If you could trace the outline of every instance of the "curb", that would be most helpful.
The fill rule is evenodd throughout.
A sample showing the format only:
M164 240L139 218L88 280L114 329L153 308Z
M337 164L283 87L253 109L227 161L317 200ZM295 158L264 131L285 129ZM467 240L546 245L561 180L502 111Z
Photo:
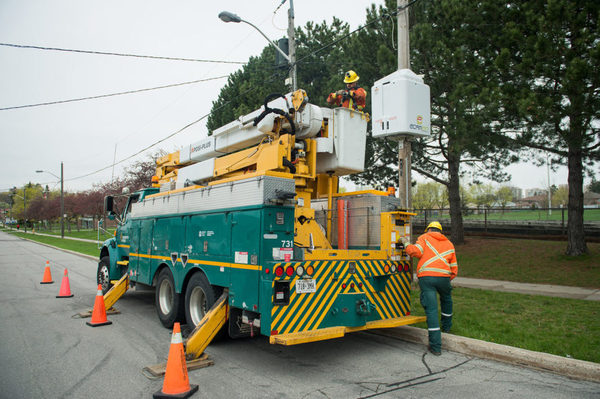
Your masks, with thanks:
M442 333L442 345L443 349L472 356L530 368L562 375L572 378L596 382L600 382L600 364L592 362L580 360L503 345L451 334ZM403 340L428 346L428 335L426 330L410 326L404 326L390 329L371 330L375 334Z
M65 252L85 258L89 260L95 261L99 261L99 259L93 256L70 250L58 247L45 243L21 237L15 237L17 238L35 243L41 245L58 250Z

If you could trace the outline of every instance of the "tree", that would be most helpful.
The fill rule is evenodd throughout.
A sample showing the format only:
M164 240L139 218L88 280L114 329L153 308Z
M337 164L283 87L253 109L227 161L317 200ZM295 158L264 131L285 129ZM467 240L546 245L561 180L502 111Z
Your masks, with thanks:
M464 242L460 188L460 179L464 174L466 165L476 169L478 177L484 177L494 181L504 181L508 177L501 167L515 160L506 138L493 134L499 117L496 93L500 84L492 72L495 67L493 62L498 52L496 31L488 29L489 23L498 23L505 15L502 3L490 0L479 2L475 8L472 3L456 0L444 0L433 2L420 2L411 7L414 19L411 34L411 70L424 75L425 82L430 86L432 104L431 137L414 140L412 145L413 155L413 170L447 187L450 207L452 241L458 244ZM377 55L377 70L373 73L379 78L396 69L397 62L393 45L393 19L384 19L357 34L356 47L351 53L365 63L373 64L373 53ZM375 144L366 172L354 178L357 182L366 183L384 180L388 184L396 180L397 151L390 142L383 141ZM396 1L387 1L387 9L371 7L366 21L373 21L396 8Z
M552 199L552 205L554 206L558 206L562 207L567 206L568 203L569 193L568 185L560 185L554 193L553 192Z
M324 106L328 93L339 88L342 84L344 68L350 69L351 59L345 55L345 44L341 42L335 45L324 48L324 46L341 38L349 32L348 24L334 17L331 26L324 22L317 24L310 22L303 28L296 28L295 32L296 44L296 52L298 63L298 87L305 89L312 103ZM288 69L275 66L275 49L267 45L259 57L251 57L248 63L241 69L231 74L226 85L222 88L218 98L214 103L206 125L210 134L216 129L234 120L259 108L263 103L266 96L272 93L286 94L290 90L283 83L288 74Z
M508 203L512 201L513 196L513 192L511 188L507 186L501 186L496 190L495 195L496 201L500 206L504 211L504 209Z
M592 178L592 180L590 184L588 185L587 190L589 192L600 193L600 181L596 180L594 179L596 178Z
M489 184L474 184L470 186L470 192L472 201L476 204L478 208L483 207L487 208L491 208L496 200L495 190L493 186Z
M600 2L593 0L531 0L505 3L511 14L511 20L497 28L502 31L503 47L496 61L503 84L501 92L503 99L503 131L510 130L513 142L526 148L544 151L552 155L553 164L568 164L568 183L569 191L567 232L568 242L566 254L574 256L588 252L583 229L583 183L584 163L589 166L600 159L599 121L600 117L600 42L598 38L598 18L600 14Z
M428 182L426 183L418 183L413 189L412 201L414 209L431 209L436 208L441 209L447 206L448 202L447 191L446 186L435 182Z

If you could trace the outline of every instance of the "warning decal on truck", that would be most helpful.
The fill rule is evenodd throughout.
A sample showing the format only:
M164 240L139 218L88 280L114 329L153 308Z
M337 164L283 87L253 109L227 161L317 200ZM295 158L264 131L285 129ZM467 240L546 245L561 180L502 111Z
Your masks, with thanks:
M235 258L234 263L248 264L248 252L244 252L236 251L235 254Z

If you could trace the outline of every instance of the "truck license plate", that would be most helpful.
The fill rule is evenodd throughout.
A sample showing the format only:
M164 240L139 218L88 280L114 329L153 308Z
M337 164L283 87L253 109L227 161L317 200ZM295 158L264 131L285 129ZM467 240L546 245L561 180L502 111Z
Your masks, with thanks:
M296 285L295 289L296 293L301 294L308 293L312 293L316 292L316 284L315 280L311 279L300 279L296 281Z

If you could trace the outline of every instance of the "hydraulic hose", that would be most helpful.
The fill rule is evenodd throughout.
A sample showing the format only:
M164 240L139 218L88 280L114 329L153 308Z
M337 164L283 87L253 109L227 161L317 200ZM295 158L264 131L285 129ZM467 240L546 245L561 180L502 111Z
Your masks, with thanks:
M283 110L270 108L267 104L274 99L279 98L283 98L285 101L285 96L281 94L275 93L267 95L264 101L264 110L259 116L254 119L253 125L256 126L264 117L270 113L274 113L282 116L286 118L290 124L291 128L291 132L288 134L295 135L296 131L295 125L293 120L289 114Z

